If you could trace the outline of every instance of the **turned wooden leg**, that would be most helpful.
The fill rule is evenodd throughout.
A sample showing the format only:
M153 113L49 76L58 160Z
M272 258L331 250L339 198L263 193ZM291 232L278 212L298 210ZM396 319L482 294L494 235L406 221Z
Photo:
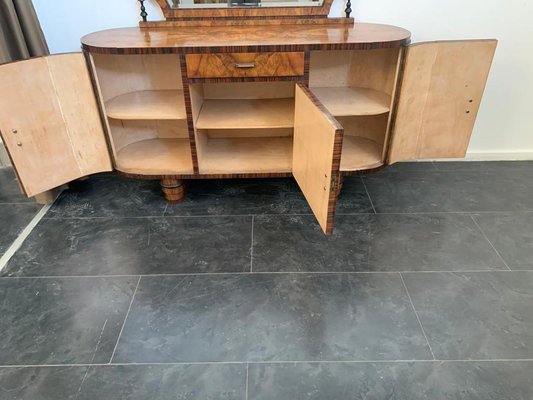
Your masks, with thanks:
M178 203L184 200L186 193L186 185L183 180L173 179L162 179L161 182L161 186L165 196L166 200L170 203Z

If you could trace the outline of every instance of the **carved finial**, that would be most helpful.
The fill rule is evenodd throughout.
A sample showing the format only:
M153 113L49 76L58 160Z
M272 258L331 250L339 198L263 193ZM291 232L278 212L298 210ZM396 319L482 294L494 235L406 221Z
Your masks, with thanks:
M139 1L141 5L141 14L140 14L144 22L146 22L148 14L147 15L146 9L144 5L144 1L146 0L139 0Z
M350 18L350 15L352 11L351 6L351 0L347 0L345 12L346 14L346 18Z

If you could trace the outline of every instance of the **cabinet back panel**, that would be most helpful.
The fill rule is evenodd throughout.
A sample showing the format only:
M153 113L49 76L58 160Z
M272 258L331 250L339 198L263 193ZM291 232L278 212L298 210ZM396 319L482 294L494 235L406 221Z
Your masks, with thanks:
M188 138L188 128L185 120L176 121L174 120L148 120L144 121L130 120L118 120L110 119L109 123L111 130L111 136L117 153L125 147L133 143L150 139L165 138Z
M175 55L111 55L93 54L94 63L96 68L96 73L101 89L104 102L120 95L137 91L152 90L164 90L183 89L181 74L179 57Z
M374 89L391 95L393 91L396 79L397 66L400 50L398 49L378 49L374 50L336 51L316 51L311 53L310 76L310 87L358 87Z
M345 136L357 136L366 138L383 145L389 117L387 113L382 115L357 117L335 117L343 127L345 132Z
M258 99L281 98L285 98L294 97L295 84L292 82L283 82L254 82L244 83L240 82L224 83L203 84L204 93L205 99Z
M243 138L266 137L289 137L293 135L293 129L282 129L284 128L276 129L228 129L212 130L214 129L207 130L203 130L204 134L205 132L209 138Z

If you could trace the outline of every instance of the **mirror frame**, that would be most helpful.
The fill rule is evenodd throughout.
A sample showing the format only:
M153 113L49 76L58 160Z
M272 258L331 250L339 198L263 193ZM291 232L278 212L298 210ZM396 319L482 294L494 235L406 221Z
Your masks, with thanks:
M166 0L156 0L162 11L167 21L175 21L195 19L197 20L232 19L247 17L247 18L260 19L267 18L271 19L280 18L297 18L301 19L306 18L327 18L333 2L333 0L324 0L322 6L288 7L246 7L224 8L190 8L172 9Z

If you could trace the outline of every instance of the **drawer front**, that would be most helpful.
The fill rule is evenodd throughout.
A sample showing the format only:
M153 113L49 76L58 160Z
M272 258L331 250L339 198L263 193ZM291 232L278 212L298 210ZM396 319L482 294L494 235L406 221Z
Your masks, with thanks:
M279 77L304 76L304 52L272 52L270 53L229 53L207 54L189 54L186 56L187 72L189 78L220 78L243 77Z

